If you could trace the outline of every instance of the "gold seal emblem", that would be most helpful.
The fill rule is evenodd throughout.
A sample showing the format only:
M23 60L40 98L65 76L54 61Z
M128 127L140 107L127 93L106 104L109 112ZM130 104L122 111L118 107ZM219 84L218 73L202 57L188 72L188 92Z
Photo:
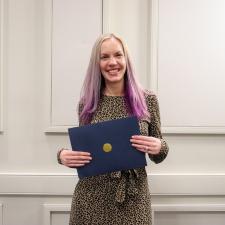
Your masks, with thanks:
M103 146L103 151L107 153L112 151L112 145L109 143L105 143Z

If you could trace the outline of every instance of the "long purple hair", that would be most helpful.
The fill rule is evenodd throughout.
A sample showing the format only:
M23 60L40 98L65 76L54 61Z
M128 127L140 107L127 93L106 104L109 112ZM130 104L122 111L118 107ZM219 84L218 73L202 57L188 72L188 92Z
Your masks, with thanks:
M126 62L126 73L124 77L125 81L125 99L129 108L128 110L130 115L138 116L136 117L140 118L138 119L150 116L147 107L145 99L145 92L143 88L139 84L135 78L135 74L127 48L124 42L119 37L114 34L110 33L111 34L105 34L100 36L96 41L92 49L91 57L89 63L85 78L81 92L80 102L79 106L81 106L80 116L80 120L81 124L86 124L90 123L92 117L97 108L101 95L101 93L104 88L104 81L100 69L100 52L102 43L107 39L114 38L118 40L122 45Z

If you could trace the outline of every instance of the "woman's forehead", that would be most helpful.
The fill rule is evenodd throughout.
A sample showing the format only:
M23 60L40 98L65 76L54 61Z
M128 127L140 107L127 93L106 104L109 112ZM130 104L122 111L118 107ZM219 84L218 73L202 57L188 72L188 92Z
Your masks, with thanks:
M107 39L102 42L101 49L101 53L103 53L109 51L123 51L123 47L120 41L114 38L110 38L108 39Z

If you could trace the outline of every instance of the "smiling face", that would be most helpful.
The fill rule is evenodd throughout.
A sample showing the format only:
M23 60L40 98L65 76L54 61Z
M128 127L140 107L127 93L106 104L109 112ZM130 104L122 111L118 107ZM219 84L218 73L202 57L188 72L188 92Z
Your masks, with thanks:
M123 84L124 82L124 76L126 69L126 62L122 45L121 44L118 40L114 38L109 38L111 39L107 39L102 43L101 47L100 56L100 68L103 78L104 76L106 86L114 84Z

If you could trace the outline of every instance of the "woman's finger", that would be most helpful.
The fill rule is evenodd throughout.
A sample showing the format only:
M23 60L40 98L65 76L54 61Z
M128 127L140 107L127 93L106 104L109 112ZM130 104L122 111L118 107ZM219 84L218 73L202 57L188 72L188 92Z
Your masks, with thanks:
M150 149L150 148L143 145L136 144L132 144L132 146L136 148L138 150L142 152L143 152L147 153Z
M147 141L153 141L157 138L151 136L139 135L133 135L131 138L133 139Z
M72 150L72 154L75 155L86 156L90 156L91 155L90 152L86 152L74 150L73 152Z
M154 147L156 143L152 142L146 141L135 139L130 139L131 143L137 144L145 146Z
M136 144L132 144L133 148L134 147L138 150L145 153L152 154L158 154L159 150L158 152L158 146L154 147L150 147L145 145Z
M72 164L78 163L79 164L88 163L91 161L89 160L68 160L67 164L68 163L74 163Z
M81 167L85 165L86 164L79 164L75 163L77 164L69 164L66 166L73 168Z
M66 162L65 165L69 167L78 167L83 166L91 162L89 161L69 161L71 162Z
M90 160L93 158L89 156L67 156L66 155L65 160Z
M65 156L72 156L70 157L75 156L90 156L92 155L88 152L82 152L78 151L66 150L67 151L63 151L61 154Z

